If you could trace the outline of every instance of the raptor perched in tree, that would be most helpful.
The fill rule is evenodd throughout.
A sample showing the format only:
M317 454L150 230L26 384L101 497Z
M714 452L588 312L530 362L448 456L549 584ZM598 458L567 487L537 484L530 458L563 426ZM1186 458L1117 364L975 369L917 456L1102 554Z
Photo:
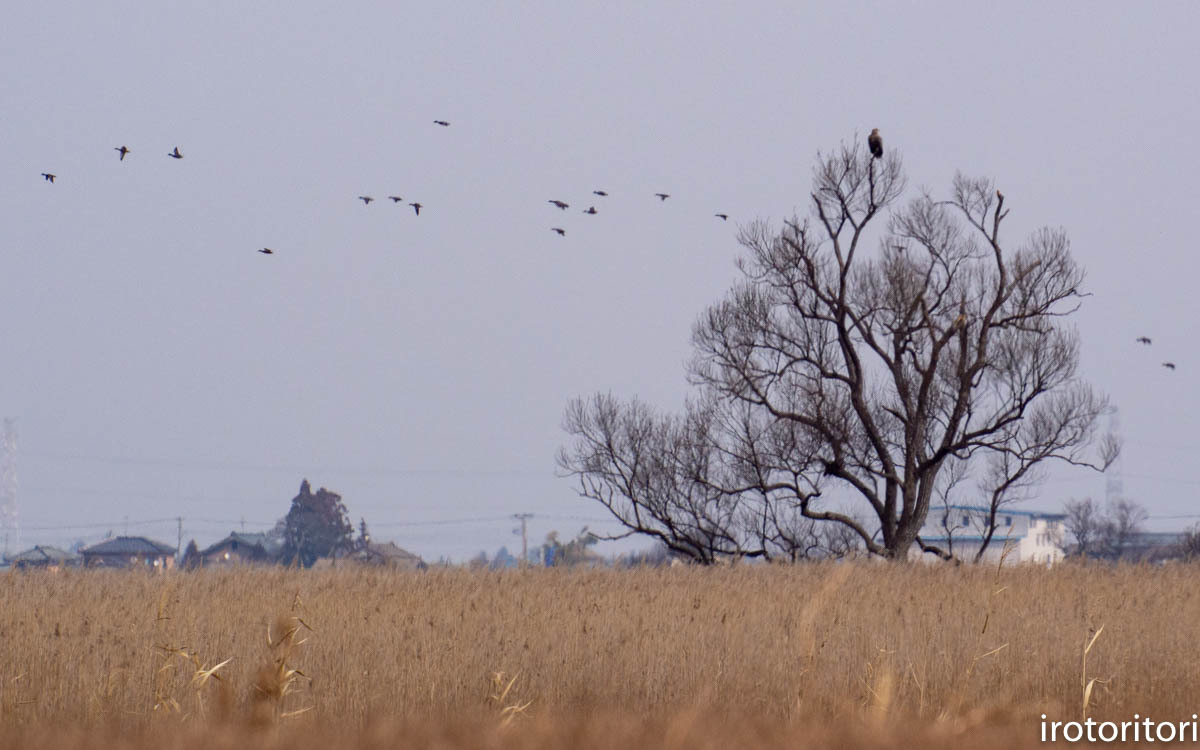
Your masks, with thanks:
M882 158L883 154L883 143L878 128L874 128L868 138L868 146L873 157L877 159Z

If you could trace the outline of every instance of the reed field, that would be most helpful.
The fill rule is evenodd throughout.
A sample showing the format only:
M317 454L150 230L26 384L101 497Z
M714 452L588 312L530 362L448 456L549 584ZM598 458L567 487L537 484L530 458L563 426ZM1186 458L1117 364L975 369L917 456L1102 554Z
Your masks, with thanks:
M1066 565L1053 569L856 563L722 568L393 572L360 568L314 571L257 568L158 575L109 571L73 571L0 575L0 747L365 747L892 747L903 741L927 747L1008 747L1037 745L1042 713L1054 720L1128 720L1135 714L1182 722L1200 710L1195 650L1200 640L1200 567L1129 567Z

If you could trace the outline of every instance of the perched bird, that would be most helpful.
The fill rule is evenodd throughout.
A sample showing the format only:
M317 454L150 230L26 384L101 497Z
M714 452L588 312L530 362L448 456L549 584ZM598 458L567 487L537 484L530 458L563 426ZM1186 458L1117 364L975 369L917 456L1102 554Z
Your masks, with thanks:
M397 196L388 196L389 199L398 204L399 203L404 200L402 199L404 198Z
M547 201L562 210L564 210L569 207L569 204L560 200L552 200Z
M583 213L587 214L594 215L598 213L594 206L590 206L587 210L583 211Z
M367 205L374 200L373 197L360 195L358 199L364 202L364 205Z
M433 122L438 125L445 127L447 127L451 124L447 121L441 120L434 120Z
M1175 371L1176 367L1175 363L1171 362L1163 362L1162 366L1170 370Z
M879 134L879 128L874 128L868 138L868 146L873 158L878 159L883 157L883 147L882 138Z
M41 173L41 175L47 182L53 183L56 177L56 174L46 173Z
M1151 345L1152 341L1149 337L1141 336L1136 339L1136 342L1146 345Z
M168 153L168 157L169 156L176 159L182 159L183 156L176 145L173 152Z
M126 154L132 152L124 145L120 147L114 147L114 150L118 150L120 154L119 160L122 162Z
M670 198L669 194L661 193L656 193L655 195L660 198L660 201L665 201L669 196Z
M265 247L258 250L257 252L268 255L273 254L275 252L269 248Z
M592 191L595 195L603 197L607 197L608 195L609 194L605 191L601 190L596 190Z
M413 207L416 214L419 216L420 210L423 207L421 203L417 202L413 202L408 205Z
M714 214L714 216L723 220L723 221L727 221L728 217L728 215L723 213L716 213L718 214Z
M960 313L955 320L953 324L955 328L961 328L965 326L967 322L967 317L965 313Z
M557 227L552 227L551 230L561 236L565 236L565 229Z
M1001 191L998 189L996 191L996 196L999 201L1003 201L1004 200L1004 196Z

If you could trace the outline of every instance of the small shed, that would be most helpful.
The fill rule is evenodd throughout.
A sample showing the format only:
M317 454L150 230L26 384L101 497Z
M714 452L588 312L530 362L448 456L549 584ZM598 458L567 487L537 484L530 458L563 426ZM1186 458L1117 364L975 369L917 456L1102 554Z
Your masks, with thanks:
M119 536L85 548L80 551L85 567L130 568L147 568L160 571L174 568L176 548L164 543L138 536Z

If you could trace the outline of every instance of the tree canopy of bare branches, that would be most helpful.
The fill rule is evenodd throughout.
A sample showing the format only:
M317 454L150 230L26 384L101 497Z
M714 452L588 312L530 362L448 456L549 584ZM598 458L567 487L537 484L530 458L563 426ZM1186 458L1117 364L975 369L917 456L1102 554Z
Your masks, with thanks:
M1115 437L1095 434L1108 402L1078 376L1079 340L1068 320L1083 299L1084 270L1072 258L1064 231L1042 228L1012 248L1004 243L1005 199L988 180L956 176L947 201L922 193L901 204L907 179L896 151L877 161L859 144L843 146L817 159L807 219L795 217L778 229L761 220L740 229L742 279L695 323L690 379L697 391L681 414L662 414L636 399L625 401L603 394L575 399L567 407L563 425L573 441L558 455L561 469L578 478L580 494L602 503L629 532L654 536L673 550L708 564L725 555L793 559L850 546L896 561L908 559L911 547L949 558L949 552L918 538L932 502L971 475L980 501L995 510L1026 492L1050 460L1102 469L1120 451Z

